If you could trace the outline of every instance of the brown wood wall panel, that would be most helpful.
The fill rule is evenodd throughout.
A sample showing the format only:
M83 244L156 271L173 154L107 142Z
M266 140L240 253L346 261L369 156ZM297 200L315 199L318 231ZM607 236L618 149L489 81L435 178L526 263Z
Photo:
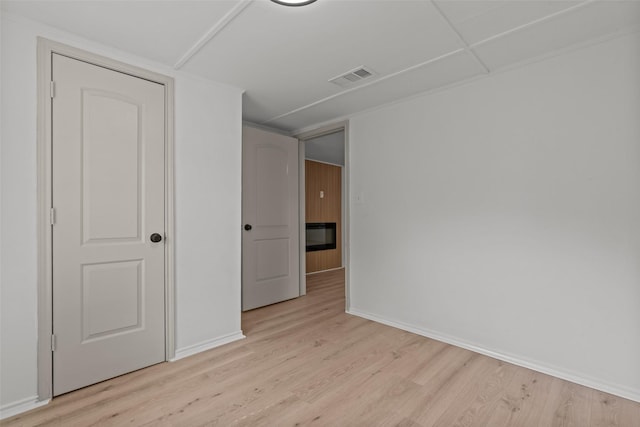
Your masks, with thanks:
M341 221L342 209L342 167L313 161L305 160L305 208L306 222L336 222L336 249L311 252L306 252L306 269L307 273L342 267L342 225ZM324 191L324 198L320 198L320 191Z

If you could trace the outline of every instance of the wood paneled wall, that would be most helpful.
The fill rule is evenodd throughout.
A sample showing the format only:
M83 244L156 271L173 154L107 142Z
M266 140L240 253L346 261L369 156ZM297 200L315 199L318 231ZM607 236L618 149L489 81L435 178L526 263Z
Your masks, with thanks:
M336 222L336 249L306 252L306 273L342 267L342 171L341 167L309 160L305 160L305 210L306 222ZM320 197L320 191L324 191L324 198Z

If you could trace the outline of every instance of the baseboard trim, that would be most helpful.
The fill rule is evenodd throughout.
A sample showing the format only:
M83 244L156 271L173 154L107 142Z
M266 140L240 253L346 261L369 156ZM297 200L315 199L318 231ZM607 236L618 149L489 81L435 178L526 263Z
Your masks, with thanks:
M346 268L343 266L339 267L337 267L328 269L305 273L306 276L318 274L323 273L340 270Z
M204 341L194 345L189 346L176 350L175 356L168 361L172 362L194 355L198 353L212 349L238 340L246 338L241 331L240 331L209 340Z
M31 410L47 404L50 402L50 399L40 401L37 396L33 396L21 400L4 405L0 409L0 420L8 418Z
M640 403L640 390L633 390L620 385L607 383L597 379L550 365L502 352L489 349L448 335L395 320L388 319L356 308L350 308L347 313L406 331L459 347L516 365L601 391Z
M180 349L176 349L175 357L169 360L172 362L211 349L242 339L246 338L241 331L222 336L215 339L204 341L200 343ZM39 401L37 395L14 402L9 403L0 407L0 420L14 416L48 404L50 399Z

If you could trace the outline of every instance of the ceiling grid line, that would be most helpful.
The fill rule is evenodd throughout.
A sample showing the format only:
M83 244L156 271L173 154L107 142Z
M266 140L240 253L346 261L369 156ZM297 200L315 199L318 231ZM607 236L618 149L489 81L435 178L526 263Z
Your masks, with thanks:
M489 77L489 74L479 74L464 80L458 81L417 93L411 96L392 101L355 112L342 115L322 122L292 130L288 135L292 136L310 131L316 128L325 126L342 121L346 121L354 117L414 99L429 94L441 92L467 83L473 81ZM499 74L531 64L579 50L589 46L597 45L619 37L631 34L640 33L640 26L628 27L617 32L566 47L557 51L550 52L546 54L500 68L491 72L491 75ZM275 128L264 127L273 131Z
M523 30L551 20L557 17L583 8L589 5L596 3L601 0L585 0L583 2L551 14L510 29L469 45L471 49L486 44L503 37Z
M186 72L191 76L243 89L243 120L280 129L302 129L314 123L322 123L434 91L476 78L490 76L606 39L640 31L640 0L499 1L489 0L454 2L447 0L428 0L401 2L394 0L367 1L322 0L307 8L284 8L266 0L153 0L142 2L39 0L0 0L3 18L28 23L36 32L41 27L77 36L109 52L115 49L123 54L122 58L132 58ZM377 75L352 85L334 86L326 78L355 66L371 66Z
M243 0L236 5L207 31L192 47L188 49L182 57L178 60L174 66L174 69L179 70L208 43L220 32L248 7L254 0Z
M348 89L303 106L261 122L259 124L263 125L279 119L315 106L341 96L379 83L402 74L433 63L465 51L463 48L460 48L437 57L412 66L402 70L392 73L370 82L354 87Z
M466 52L473 58L484 71L486 75L491 74L491 70L477 55L474 49L476 47L530 27L553 19L556 17L578 10L601 0L585 0L581 3L513 28L472 44L467 43L455 27L440 8L436 5L434 0L429 0L442 19L456 36L463 47L459 49L410 67L380 78L373 81L332 95L271 118L265 121L259 123L263 125L271 123L277 120L297 113L336 98L347 94L379 83L391 78L435 62L461 52Z
M430 2L440 17L447 25L453 33L454 33L466 52L473 57L475 61L481 66L486 74L489 74L491 71L488 67L479 57L463 37L457 29L443 12L434 0L430 0Z

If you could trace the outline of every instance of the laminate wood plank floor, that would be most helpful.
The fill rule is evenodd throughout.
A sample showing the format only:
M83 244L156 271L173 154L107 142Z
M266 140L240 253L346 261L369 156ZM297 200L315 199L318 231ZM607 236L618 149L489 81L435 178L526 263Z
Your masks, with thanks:
M0 422L2 426L276 426L488 426L492 427L601 426L640 427L640 404L420 336L346 314L344 310L344 269L308 276L308 294L304 297L243 313L242 322L245 339L171 363L163 363L57 397L48 405Z

